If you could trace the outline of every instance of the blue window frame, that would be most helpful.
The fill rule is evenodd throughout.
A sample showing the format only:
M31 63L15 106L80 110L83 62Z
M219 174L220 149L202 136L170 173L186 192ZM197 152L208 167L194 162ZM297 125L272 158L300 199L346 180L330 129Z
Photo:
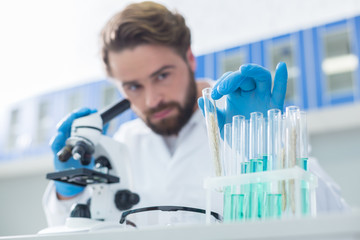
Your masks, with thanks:
M202 55L196 57L197 63L197 68L195 73L195 77L198 78L203 78L216 79L216 74L215 53L210 53Z
M205 62L205 56L203 55L201 55L196 57L196 64L195 79L202 78L206 77L205 76L205 65L204 60Z
M249 57L250 55L250 61L248 62L254 63L259 65L264 66L264 52L263 48L264 44L264 41L258 41L260 42L255 42L250 44L249 46L250 48L250 52Z
M344 20L322 26L317 28L317 40L319 57L318 55L318 76L320 91L319 91L321 103L322 106L332 105L349 102L353 102L358 94L359 72L358 73L359 63L358 46L358 42L356 41L355 18L347 20Z

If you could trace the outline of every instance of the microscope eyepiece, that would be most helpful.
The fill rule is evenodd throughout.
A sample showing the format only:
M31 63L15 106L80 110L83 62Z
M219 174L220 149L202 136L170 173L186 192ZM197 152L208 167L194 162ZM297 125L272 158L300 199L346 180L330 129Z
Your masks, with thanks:
M117 116L123 112L130 108L130 103L127 99L123 99L123 100L114 104L110 106L106 109L101 112L100 115L103 121L103 125L104 125Z

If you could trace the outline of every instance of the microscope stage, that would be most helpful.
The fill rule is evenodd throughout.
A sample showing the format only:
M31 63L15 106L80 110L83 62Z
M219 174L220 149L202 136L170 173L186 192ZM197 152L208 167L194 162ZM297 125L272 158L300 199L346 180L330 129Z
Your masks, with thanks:
M118 177L112 175L101 173L101 172L90 169L84 168L80 168L78 169L74 169L57 172L49 173L47 174L46 178L52 180L59 181L75 185L82 186L86 186L90 184L95 184L104 183L109 184L113 183L117 183L120 181Z

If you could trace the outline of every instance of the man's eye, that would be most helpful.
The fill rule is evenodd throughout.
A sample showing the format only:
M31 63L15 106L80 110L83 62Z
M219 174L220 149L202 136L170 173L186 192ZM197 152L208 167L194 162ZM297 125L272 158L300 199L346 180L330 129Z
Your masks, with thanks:
M142 87L140 85L136 84L131 84L133 85L128 85L127 88L128 91L133 91L133 92L138 90Z
M162 80L166 79L169 74L168 72L164 72L164 73L159 74L157 78L159 79L157 80Z

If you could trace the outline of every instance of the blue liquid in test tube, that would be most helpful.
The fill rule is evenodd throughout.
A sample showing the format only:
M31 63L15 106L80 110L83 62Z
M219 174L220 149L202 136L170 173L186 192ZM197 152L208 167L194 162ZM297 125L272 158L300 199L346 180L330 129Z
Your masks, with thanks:
M233 117L232 122L232 145L233 155L232 153L233 159L233 172L232 172L234 176L239 175L243 173L246 173L247 165L245 161L245 133L246 125L245 116L238 115ZM247 193L246 186L235 186L233 190L232 199L232 214L233 212L232 219L234 221L240 221L244 219L245 215L245 196Z
M282 163L282 115L280 109L272 109L268 111L267 134L267 147L268 165L267 170L271 171L283 168ZM282 211L282 199L283 197L281 193L281 181L275 181L266 184L266 188L265 211L265 218L280 218Z
M233 170L232 148L232 124L228 123L224 125L224 131L223 152L223 176L229 176L233 175ZM235 187L230 185L230 186L225 186L224 191L223 216L224 222L228 222L232 221L233 216L232 207L232 196Z
M264 145L264 121L263 114L259 112L254 112L250 114L250 121L249 138L250 142L249 146L250 168L250 173L260 172L263 171L263 167ZM249 204L249 219L257 219L261 218L263 214L264 202L264 183L253 183L250 185Z

